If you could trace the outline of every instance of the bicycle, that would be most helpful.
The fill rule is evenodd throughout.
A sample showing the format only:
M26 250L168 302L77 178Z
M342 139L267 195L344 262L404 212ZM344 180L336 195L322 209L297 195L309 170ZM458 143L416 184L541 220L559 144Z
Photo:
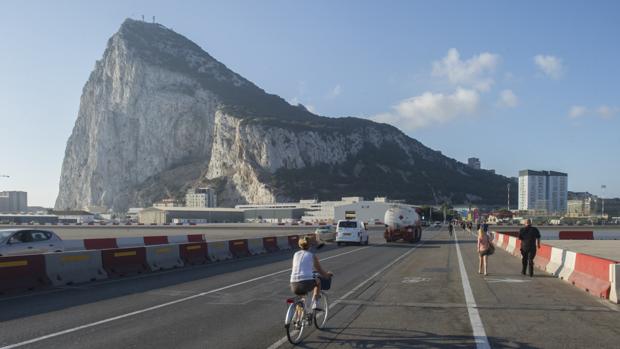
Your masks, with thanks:
M324 329L329 313L329 306L328 297L322 288L319 294L320 296L319 300L321 310L317 310L307 309L310 302L305 302L309 294L301 295L297 295L296 297L287 299L288 308L285 319L285 327L287 338L291 344L298 344L301 342L304 330L308 326L314 325L319 330ZM329 288L331 283L331 279L321 278L321 283Z

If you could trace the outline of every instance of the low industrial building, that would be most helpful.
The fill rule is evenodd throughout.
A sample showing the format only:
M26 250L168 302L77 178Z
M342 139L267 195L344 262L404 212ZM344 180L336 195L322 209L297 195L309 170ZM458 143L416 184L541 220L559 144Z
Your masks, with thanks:
M55 211L53 210L48 213L58 216L59 223L70 223L87 224L92 222L95 220L95 216L93 213L85 211L75 211L71 210L63 211Z
M193 223L239 223L244 222L244 211L233 208L201 208L179 207L150 207L139 212L138 217L139 223L148 224L160 224Z
M47 215L39 214L0 214L0 224L54 224L59 222L59 218L55 215L45 214Z
M252 208L244 209L244 218L246 222L259 222L282 223L291 223L300 221L302 217L308 210L304 208L291 208L279 207L277 208Z

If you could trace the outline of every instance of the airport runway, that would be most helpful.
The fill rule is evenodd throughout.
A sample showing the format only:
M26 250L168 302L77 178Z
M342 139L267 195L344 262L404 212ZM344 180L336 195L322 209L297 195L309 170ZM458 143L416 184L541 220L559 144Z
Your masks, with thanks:
M384 243L379 232L373 232L370 246L328 247L319 253L325 267L336 274L329 295L333 305L326 331L310 331L304 341L302 348L420 348L425 347L462 348L483 347L504 348L617 348L620 335L620 307L595 298L553 277L539 274L532 278L521 276L519 260L498 249L490 260L489 276L478 275L474 237L458 229L458 239L450 238L446 230L426 229L420 244ZM291 348L284 340L283 320L285 315L291 252L284 252L228 262L83 285L0 299L0 348Z

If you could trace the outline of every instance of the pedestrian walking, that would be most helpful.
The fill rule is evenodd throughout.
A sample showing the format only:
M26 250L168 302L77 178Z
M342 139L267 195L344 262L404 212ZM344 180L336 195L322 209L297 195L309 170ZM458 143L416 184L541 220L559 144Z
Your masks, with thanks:
M526 276L526 270L531 278L533 277L534 261L535 256L537 251L540 247L540 242L541 236L539 230L531 225L531 220L527 218L524 222L525 227L520 229L519 235L518 237L521 242L522 265L522 269L521 274Z
M454 226L452 221L451 223L450 221L448 229L449 231L449 235L452 236L454 230Z
M484 274L486 277L487 273L488 260L488 256L492 254L494 248L491 244L490 238L481 228L478 231L477 245L477 249L479 256L479 274L485 273Z

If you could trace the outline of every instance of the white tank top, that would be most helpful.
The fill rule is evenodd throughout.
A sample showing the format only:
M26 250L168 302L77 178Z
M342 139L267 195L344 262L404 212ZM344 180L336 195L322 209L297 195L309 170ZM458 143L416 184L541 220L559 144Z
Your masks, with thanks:
M313 268L314 262L312 253L305 250L300 250L294 254L293 258L292 269L291 275L290 282L297 282L305 280L310 280L314 279L313 274Z

